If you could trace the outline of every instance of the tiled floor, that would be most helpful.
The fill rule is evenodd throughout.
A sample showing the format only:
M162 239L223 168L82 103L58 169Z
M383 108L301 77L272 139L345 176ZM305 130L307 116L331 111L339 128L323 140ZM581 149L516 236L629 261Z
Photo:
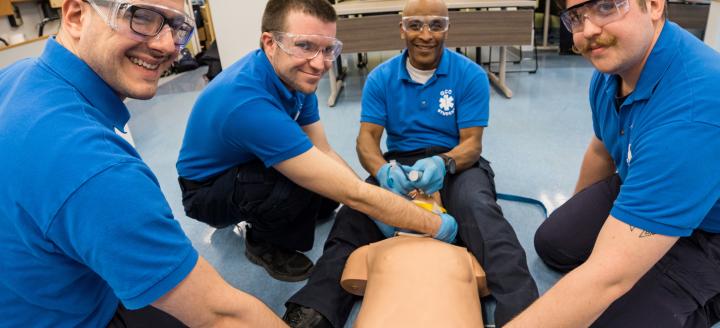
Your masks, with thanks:
M513 99L506 99L495 90L491 91L491 120L483 138L483 156L490 160L495 171L498 191L531 197L541 200L551 211L560 205L571 195L585 147L592 134L591 121L587 98L587 89L592 69L581 57L540 54L537 74L509 73L507 83L514 92ZM243 254L244 242L232 229L216 230L186 217L183 212L175 165L188 114L203 84L202 77L206 66L195 71L186 73L161 86L157 97L148 101L130 100L128 105L133 115L130 126L138 150L156 174L174 213L197 249L221 274L232 285L260 298L281 316L284 311L284 301L304 284L279 282L272 279L259 267L249 263ZM357 70L351 57L345 86L335 107L329 108L324 104L328 94L328 80L324 78L318 90L321 117L331 145L362 177L367 175L360 166L355 153L355 140L359 127L361 89L368 70ZM533 233L544 217L540 209L530 205L500 201L506 216L515 229L528 255L529 266L543 293L558 279L558 274L547 269L538 259L532 244ZM315 245L309 256L314 259L318 258L332 222L327 222L317 227ZM371 65L387 57L377 56L371 59Z

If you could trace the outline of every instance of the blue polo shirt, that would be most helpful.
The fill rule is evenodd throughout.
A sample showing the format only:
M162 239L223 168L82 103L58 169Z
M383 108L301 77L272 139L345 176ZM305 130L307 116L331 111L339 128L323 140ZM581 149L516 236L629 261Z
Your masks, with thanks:
M218 75L200 95L190 115L178 161L176 167L180 176L186 179L197 181L204 181L233 167L258 159L268 167L297 156L307 151L312 147L312 142L300 127L320 121L316 94L304 94L298 91L290 91L279 78L264 52L259 49L248 54Z
M720 55L674 23L667 21L643 69L635 89L618 109L615 104L619 81L617 76L595 72L590 87L590 99L595 134L603 142L613 159L623 183L611 213L617 219L650 232L672 236L689 236L695 228L720 234L720 96Z
M375 68L369 75L363 91L362 102L361 122L373 123L384 127L387 132L387 147L389 151L412 151L433 146L453 148L459 143L459 130L465 128L487 126L489 115L489 83L485 71L471 60L451 50L444 49L440 62L433 76L423 85L412 80L406 68L407 50Z
M119 299L129 310L144 307L168 292L187 276L197 261L198 255L174 218L155 177L132 146L114 132L123 128L129 118L129 112L114 91L86 64L51 38L40 58L23 60L0 71L0 192L0 316L3 327L105 327L115 313Z

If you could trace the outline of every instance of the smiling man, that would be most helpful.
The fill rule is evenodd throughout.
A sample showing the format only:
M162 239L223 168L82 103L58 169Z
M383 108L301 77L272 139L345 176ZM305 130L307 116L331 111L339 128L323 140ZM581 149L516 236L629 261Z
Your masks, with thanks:
M536 250L545 263L568 274L511 324L515 327L709 327L720 320L720 98L716 93L720 84L720 55L674 23L665 19L665 0L571 0L560 18L572 33L577 50L597 68L590 83L590 104L592 112L594 135L584 157L574 196L554 212L539 228L535 237Z
M466 247L480 262L487 274L488 285L497 302L494 319L497 326L502 326L532 303L538 296L537 287L528 270L525 254L513 230L496 201L493 172L489 162L481 156L483 131L489 120L489 85L486 73L475 62L444 47L450 25L446 3L441 0L408 0L405 5L399 28L400 37L405 40L407 49L401 54L380 65L369 74L363 91L361 125L357 143L357 151L362 165L371 176L367 181L404 196L416 188L433 195L438 190L449 213L456 218L459 226L458 244ZM342 327L357 297L346 292L338 285L346 259L357 248L383 239L396 229L380 223L376 224L365 214L345 208L339 211L333 228L324 248L324 252L306 286L290 299L284 319L294 327ZM387 154L382 154L380 144L383 131L387 131ZM411 181L406 173L415 171L422 175L417 181ZM394 159L401 165L391 164Z
M40 58L23 60L0 71L0 178L3 186L0 190L0 270L0 316L3 327L217 327L224 326L283 327L282 321L257 299L228 285L197 252L174 219L156 178L133 147L114 131L125 126L131 116L122 101L126 98L148 99L155 95L161 73L169 67L193 32L195 22L185 14L182 0L147 0L140 2L96 0L65 0L62 4L62 25L57 36L49 39Z
M362 182L345 162L330 148L320 120L315 92L321 78L341 51L342 43L335 38L337 18L333 7L325 0L269 0L262 18L261 48L250 53L217 76L199 97L190 116L177 166L186 214L219 229L243 221L247 229L245 254L250 261L263 267L274 278L285 281L299 281L307 278L314 265L302 252L312 248L316 220L330 216L339 202L375 217L389 224L428 233L442 240L454 240L457 224L452 216L431 214L418 208L410 202L385 190Z

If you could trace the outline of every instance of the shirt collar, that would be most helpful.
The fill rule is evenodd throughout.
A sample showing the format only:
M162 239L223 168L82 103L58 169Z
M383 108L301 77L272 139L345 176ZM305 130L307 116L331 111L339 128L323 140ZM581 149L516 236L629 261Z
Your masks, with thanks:
M398 69L399 73L398 79L401 80L412 81L410 76L405 65L407 60L408 52L407 47L402 53L398 65L399 65ZM447 75L449 70L449 50L444 47L440 62L434 74L439 76L442 75Z
M628 97L627 102L630 103L639 100L645 100L650 98L655 88L677 55L679 47L675 46L679 42L680 27L671 21L666 20L662 30L651 52L646 61L641 73L634 91ZM606 89L606 93L610 96L615 97L617 88L617 83L613 77L608 86L615 86ZM612 75L606 75L606 79L610 79Z
M275 88L279 97L283 100L288 101L294 99L297 91L295 92L290 91L288 87L284 84L275 71L274 67L272 65L267 56L262 49L258 49L256 53L256 58L261 68L266 71L269 76L269 81L271 82L271 86Z
M46 46L39 60L49 69L76 89L91 105L102 113L111 123L114 127L123 132L124 128L130 117L129 111L115 91L103 80L83 61L60 44L53 37L48 39Z

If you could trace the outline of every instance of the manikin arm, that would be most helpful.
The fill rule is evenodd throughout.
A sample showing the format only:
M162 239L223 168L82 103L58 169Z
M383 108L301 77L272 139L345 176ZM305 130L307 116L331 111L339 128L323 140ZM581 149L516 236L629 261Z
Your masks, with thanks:
M359 248L352 253L348 259L345 265L341 280L341 286L348 292L355 295L362 296L364 295L368 277L368 265L367 256L370 245L366 245Z
M490 291L487 285L486 274L477 260L469 251L467 254L470 261L474 277L476 278L479 295L482 297L489 295Z

